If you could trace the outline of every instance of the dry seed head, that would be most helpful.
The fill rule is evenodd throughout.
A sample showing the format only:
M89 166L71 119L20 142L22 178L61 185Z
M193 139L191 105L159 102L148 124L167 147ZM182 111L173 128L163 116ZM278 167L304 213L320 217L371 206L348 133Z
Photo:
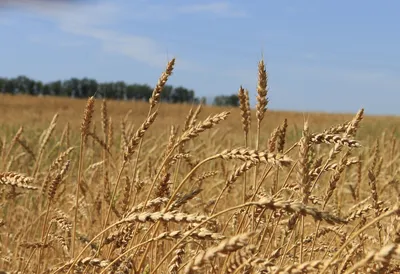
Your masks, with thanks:
M126 212L130 201L131 185L131 181L129 177L127 175L125 178L125 185L123 194L122 205L122 209L123 215Z
M70 164L70 160L67 160L62 167L58 173L53 180L50 186L49 185L48 196L49 200L52 200L54 197L57 189L62 180L69 168Z
M113 144L113 139L114 131L113 126L112 119L113 118L109 117L107 138L107 144L108 150L110 150Z
M320 143L332 144L345 145L349 147L361 147L360 143L358 141L344 137L338 135L319 133L321 134L312 134L310 137L311 142L315 144L322 144Z
M185 204L190 200L191 200L195 197L200 193L201 193L202 189L197 188L182 196L175 200L173 204L171 204L170 209L171 210L178 208Z
M176 127L172 125L170 129L170 133L168 143L166 148L163 154L163 158L167 157L169 153L170 153L173 148L176 141L178 131Z
M331 224L342 223L347 223L347 221L331 214L327 212L320 211L312 207L307 206L302 203L286 201L276 200L272 198L266 197L262 198L257 202L255 204L260 206L265 207L271 210L275 210L282 209L287 212L292 213L296 213L300 214L304 216L308 215L312 216L315 220L319 221L323 220Z
M65 238L59 235L53 234L49 234L49 238L53 241L57 241L61 246L65 254L69 256L69 248L67 242Z
M143 203L138 204L131 209L125 216L128 216L132 214L152 207L159 206L163 204L166 204L169 200L169 198L165 197L157 197L156 199L150 200L146 203L146 205Z
M354 135L359 127L359 124L363 118L364 114L364 110L363 108L359 110L356 115L350 123L346 130L346 135Z
M336 188L338 180L339 182L340 177L346 166L347 159L349 154L349 151L345 151L347 152L342 156L339 163L336 167L329 180L328 184L329 184L325 197L325 204L327 203L330 198L333 194L333 192Z
M267 96L268 90L268 77L265 66L264 61L265 60L261 60L258 65L258 75L257 94L258 92L257 99L257 104L256 108L257 112L257 118L260 123L263 120L266 109L268 102Z
M61 167L62 163L64 163L66 156L67 158L74 148L75 147L69 147L66 151L62 152L52 163L47 174L45 179L42 185L42 193L45 194L48 184L50 181L54 171Z
M193 113L190 120L189 124L189 128L195 126L195 124L197 121L197 119L201 111L202 107L202 103L201 102Z
M209 171L211 172L206 172L202 174L198 177L195 180L193 185L195 185L200 188L205 180L210 177L212 177L218 174L218 172L216 171Z
M121 122L121 148L124 152L127 148L128 142L128 138L126 130L126 123L123 119Z
M107 153L111 155L111 153L107 144L101 139L100 138L95 132L89 132L91 131L87 132L86 136L89 136L96 142L105 150L103 151L109 152Z
M323 167L320 165L310 170L309 175L312 178L310 179L315 179L317 175L321 172L329 171L333 171L337 168L338 164L339 163L332 163L330 164L329 164L322 170ZM345 161L342 164L346 166L347 167L360 163L360 162L359 158L357 158L353 157L353 158L342 159Z
M52 134L53 133L57 123L57 120L59 115L57 112L53 117L53 118L50 124L48 129L46 130L44 136L43 134L43 138L41 141L39 150L39 154L41 154L44 150L44 149L50 138Z
M155 197L169 197L170 195L170 185L169 187L170 181L170 176L171 174L167 172L159 182L155 191Z
M21 146L32 158L33 159L35 160L36 158L35 154L31 148L24 139L20 138L18 138L17 141Z
M184 244L180 244L176 250L174 252L175 255L171 261L169 265L168 270L170 274L178 274L178 271L183 261L183 258L185 254L185 247L186 243L182 243Z
M69 233L72 229L73 226L67 215L63 212L59 210L56 210L55 212L55 216L52 218L51 222L57 224L61 230Z
M245 90L245 96L246 102L247 116L246 114L247 118L248 122L247 123L249 124L249 128L250 130L251 122L251 112L250 101L249 92L246 88Z
M139 214L134 213L123 219L124 222L155 222L159 220L165 221L168 222L179 222L196 223L201 222L207 219L207 218L208 217L195 214L189 214L174 212L165 212L167 213L160 212L156 212L152 213L148 212L145 212L141 213L137 213Z
M66 147L70 147L70 125L68 121L65 128L65 143Z
M129 159L138 145L140 141L143 137L145 133L155 120L157 116L158 112L156 111L146 118L146 119L131 139L129 143L126 152L125 150L124 159L125 161L129 160Z
M240 104L241 115L242 119L242 123L243 129L246 134L248 134L250 127L251 119L249 102L249 98L248 91L242 88L242 86L241 85L238 92L238 96Z
M21 136L23 132L24 129L23 126L21 126L15 135L12 142L14 142L18 140Z
M227 264L226 271L228 273L235 273L235 270L239 268L241 265L246 263L249 264L248 260L255 255L254 254L254 253L256 249L256 245L248 245L248 246L233 253L229 260Z
M376 169L378 161L380 154L380 145L379 140L376 140L375 146L374 147L374 151L372 160L371 167L370 166L371 171L376 172Z
M101 105L101 118L103 133L106 139L107 136L108 128L108 117L107 102L104 98Z
M235 171L229 178L226 182L226 186L230 186L242 175L247 171L258 164L258 162L252 161L248 161L243 164L238 168Z
M174 68L175 60L175 58L172 59L172 60L168 62L166 69L162 74L159 79L158 82L153 91L151 98L149 100L151 110L159 101L161 93L167 81L169 76L171 76L172 72Z
M12 140L9 148L7 154L6 158L8 158L9 154L10 154L12 149L15 144L20 138L23 132L23 126L21 126L15 135ZM4 148L5 147L5 143L3 143Z
M86 143L87 138L87 134L88 134L90 130L90 126L92 118L94 111L94 104L95 100L93 96L91 96L87 101L86 106L84 112L84 116L81 125L81 135L84 136L84 140Z
M353 273L357 269L370 263L375 261L376 262L386 263L390 261L394 255L399 256L400 254L400 247L398 244L392 243L383 247L378 251L373 251L368 254L365 258L361 260L356 263L349 269L345 272L346 274Z
M208 129L210 129L216 125L219 124L220 121L225 120L230 113L231 112L225 111L214 116L210 116L205 120L197 125L197 126L190 128L185 132L183 134L180 139L180 143L184 142L196 137L202 132L203 132Z
M273 273L276 274L285 274L306 273L314 273L314 271L319 269L323 267L325 262L326 261L319 260L315 260L313 261L309 261L299 264L293 264L289 266L281 268L275 268Z
M46 248L50 247L50 244L45 244L41 242L36 242L32 243L28 242L21 242L19 246L24 248L31 249Z
M23 175L18 173L12 172L1 172L0 175L0 184L5 185L21 188L33 190L37 189L38 188L29 184L33 184L34 178Z
M373 206L369 204L361 208L356 210L354 209L350 211L349 210L349 214L346 218L347 221L349 222L353 221L362 217L372 209L373 209ZM380 202L378 206L381 207L381 205L384 203Z
M184 126L182 130L183 132L187 131L190 127L191 121L194 119L192 119L194 114L193 107L190 108L185 120Z
M309 147L310 139L308 129L308 124L309 123L305 122L301 140L300 139L299 158L299 165L297 176L298 174L298 181L302 189L303 193L303 202L306 203L310 194L309 192L311 185L310 186L309 173L309 161L308 156L310 145Z
M379 216L380 212L380 208L379 199L378 195L376 178L374 173L370 170L368 170L368 175L369 179L368 183L371 189L372 204L374 209L375 209L376 217Z
M280 132L280 127L278 126L279 127L275 128L273 132L272 132L270 137L268 141L268 150L271 154L272 153L275 151L276 147L276 142L278 138L278 136Z
M351 121L349 122L347 122L333 126L323 131L324 134L338 134L345 133L351 123Z
M236 148L238 149L225 150L218 155L222 158L226 160L231 159L238 159L244 161L249 161L259 163L259 162L266 163L279 166L286 166L290 165L292 161L289 157L285 155L262 152L245 148Z
M223 240L219 245L209 248L205 251L201 251L185 268L184 272L185 274L194 273L207 263L212 262L210 261L218 256L222 256L230 253L240 249L247 245L250 239L250 237L254 235L254 231L253 233L249 233L239 234L227 239Z
M90 257L86 257L86 258L79 259L76 263L77 266L89 266L103 268L107 267L109 265L110 261L99 258ZM75 260L71 260L71 261L64 265L63 264L63 268L68 268L73 264Z
M286 135L288 123L287 125L287 120L285 117L283 124L280 126L280 130L277 142L278 144L277 150L279 153L283 153L284 148L286 140Z
M156 239L160 240L161 239L179 239L183 237L190 237L197 240L218 241L223 240L226 238L224 235L210 231L205 228L200 228L199 230L193 231L194 232L180 230L163 232L156 237Z

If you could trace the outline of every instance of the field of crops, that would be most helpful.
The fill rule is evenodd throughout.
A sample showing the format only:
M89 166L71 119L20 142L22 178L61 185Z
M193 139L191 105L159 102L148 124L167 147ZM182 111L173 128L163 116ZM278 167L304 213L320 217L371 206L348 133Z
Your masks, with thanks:
M400 119L395 117L370 117L367 110L357 109L351 114L302 113L270 111L268 97L269 89L263 60L258 65L258 89L249 93L245 88L238 87L241 108L228 109L198 105L170 105L159 102L160 92L172 73L174 64L173 59L160 77L149 102L108 101L91 97L87 101L63 98L0 95L0 273L347 273L400 273L400 263L397 259L400 254L399 161L398 135ZM258 96L255 109L249 109L249 96Z

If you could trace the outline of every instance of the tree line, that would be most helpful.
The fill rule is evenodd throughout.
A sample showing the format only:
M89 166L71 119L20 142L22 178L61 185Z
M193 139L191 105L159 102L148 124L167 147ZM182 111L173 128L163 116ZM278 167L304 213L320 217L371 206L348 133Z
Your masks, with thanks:
M93 79L85 78L82 79L74 78L62 81L61 80L45 83L31 79L25 76L19 76L15 78L0 78L0 92L11 94L24 94L36 96L42 96L46 95L57 96L62 96L74 98L86 98L95 94L105 98L119 100L135 100L148 101L151 96L154 88L146 84L128 84L122 81L100 83ZM195 96L195 91L181 86L175 87L170 85L166 85L161 93L160 101L171 103L198 103L202 101L206 104L206 97L199 98ZM219 106L239 106L238 96L234 94L227 96L223 95L215 97L212 103Z

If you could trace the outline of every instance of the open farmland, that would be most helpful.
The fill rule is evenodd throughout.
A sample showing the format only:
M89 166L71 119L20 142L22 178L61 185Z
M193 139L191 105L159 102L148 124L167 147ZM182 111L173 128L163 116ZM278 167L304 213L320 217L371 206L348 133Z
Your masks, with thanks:
M89 97L87 101L62 98L0 95L0 191L0 269L12 273L355 273L394 273L400 271L399 256L400 228L398 214L399 181L398 117L368 117L368 110L355 110L353 114L300 113L271 111L267 109L274 102L268 102L266 77L264 63L259 62L259 88L250 95L258 96L256 109L249 111L245 91L240 93L241 107L228 109L207 106L171 105L158 102L159 94L173 68L171 62L156 87L150 102L107 101Z

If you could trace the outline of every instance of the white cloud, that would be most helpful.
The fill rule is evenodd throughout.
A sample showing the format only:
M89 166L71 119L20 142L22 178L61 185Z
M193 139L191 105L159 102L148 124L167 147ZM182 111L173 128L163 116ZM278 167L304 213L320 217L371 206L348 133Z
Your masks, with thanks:
M76 38L78 39L67 39L69 38L63 39L65 38L58 39L54 39L54 36L50 35L43 35L33 34L29 36L28 35L28 39L31 43L40 44L51 45L57 47L80 47L88 44L86 43L88 42L81 40L83 39Z
M200 3L189 3L189 2L177 4L171 1L160 4L153 4L151 1L147 2L132 1L129 14L133 20L142 21L148 20L157 21L164 21L173 19L180 15L190 15L194 14L211 15L219 17L230 17L237 18L246 17L247 15L246 11L238 8L230 3L225 1L221 2L216 1L214 2L206 3L198 1Z
M218 15L226 16L231 17L244 17L246 16L246 12L239 10L235 9L233 6L226 2L212 2L214 3L184 5L182 6L177 7L176 10L179 13L185 13L189 14L194 13L210 13Z
M137 61L156 67L165 67L167 57L166 50L156 41L149 37L134 35L114 30L127 15L123 8L111 3L101 2L89 4L75 3L63 1L58 1L54 2L39 0L20 0L9 5L28 11L30 15L36 18L45 19L53 23L57 24L62 31L75 35L95 39L100 42L104 50L124 55ZM187 68L191 67L191 63L179 59L180 67Z

